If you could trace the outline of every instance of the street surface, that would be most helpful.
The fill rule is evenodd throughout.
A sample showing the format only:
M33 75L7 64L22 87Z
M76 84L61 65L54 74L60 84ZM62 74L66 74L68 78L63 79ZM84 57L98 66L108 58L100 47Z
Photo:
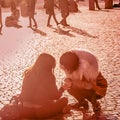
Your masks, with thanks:
M70 13L70 14L67 20L71 27L63 28L64 31L59 30L59 26L58 28L52 18L51 20L52 28L48 28L46 25L47 21L47 16L44 9L37 9L35 17L38 23L38 30L35 31L29 28L27 28L28 24L28 18L20 17L20 22L18 23L24 27L18 29L16 28L8 28L4 26L2 30L2 35L0 35L0 108L5 104L7 104L11 97L16 94L20 93L22 82L23 74L26 69L33 64L37 57L41 53L46 52L54 56L56 60L57 64L55 70L55 74L57 82L58 88L64 78L64 74L59 67L59 57L65 52L69 50L78 48L81 49L86 49L90 51L98 57L100 70L108 82L108 88L106 97L101 100L102 109L105 114L109 115L114 118L111 120L118 120L113 117L115 116L120 120L120 8L114 9L109 10L105 9L93 11L89 11L87 6L83 6L80 4L79 8L80 12L76 13ZM72 116L68 117L67 116L67 120L82 120L82 113L79 111L72 111ZM56 9L56 16L59 22L61 19L60 11ZM11 13L4 10L3 15L3 22L4 24L5 17ZM65 96L69 97L69 103L74 102L73 98L65 92ZM103 7L103 3L99 4Z

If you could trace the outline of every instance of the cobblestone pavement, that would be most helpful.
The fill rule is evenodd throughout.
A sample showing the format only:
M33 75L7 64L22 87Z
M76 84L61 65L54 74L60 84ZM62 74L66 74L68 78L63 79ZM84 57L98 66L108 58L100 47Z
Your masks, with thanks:
M55 71L57 82L58 87L60 86L61 82L64 77L64 73L60 70L59 65L59 58L63 52L76 48L87 49L89 50L98 57L101 71L107 80L109 85L106 97L101 100L102 108L104 113L109 115L110 114L120 119L120 88L119 90L120 84L120 20L120 9L115 9L107 10L103 9L99 11L89 11L87 6L80 6L80 12L76 13L71 13L68 18L68 22L71 27L65 28L63 32L60 32L52 19L50 24L53 24L53 28L46 27L47 20L47 16L44 10L37 10L36 18L38 22L39 27L37 31L34 31L28 28L27 29L28 22L28 18L20 18L20 24L24 27L19 29L13 28L9 28L3 27L3 35L0 36L0 108L5 104L7 104L9 99L15 94L20 93L22 82L22 76L25 69L29 67L36 59L39 54L43 52L48 52L56 58L57 64ZM82 120L82 113L79 111L72 111L72 116L68 117L67 116L67 120ZM56 9L56 17L61 20L60 12ZM66 93L65 94L69 97L70 102L74 102L74 99ZM3 16L3 20L9 13L4 11ZM56 28L58 32L54 32ZM65 32L65 31L70 30L70 32ZM115 118L111 119L115 120Z

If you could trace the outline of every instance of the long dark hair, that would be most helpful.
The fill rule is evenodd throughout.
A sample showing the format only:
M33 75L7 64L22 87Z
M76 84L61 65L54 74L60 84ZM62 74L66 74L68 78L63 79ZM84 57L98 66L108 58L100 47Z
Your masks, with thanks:
M49 74L50 75L51 74L52 76L53 72L53 68L54 69L56 64L55 59L54 57L49 54L45 53L42 53L42 55L41 53L35 62L32 67L31 67L25 72L25 76L28 75L32 76L30 77L34 79L35 79L39 78L43 76L44 77Z

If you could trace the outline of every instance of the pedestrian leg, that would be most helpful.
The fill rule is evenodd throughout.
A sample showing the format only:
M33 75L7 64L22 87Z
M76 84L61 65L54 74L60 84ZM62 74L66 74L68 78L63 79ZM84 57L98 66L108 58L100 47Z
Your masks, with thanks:
M29 26L27 27L32 27L32 23L30 15L29 17Z
M37 28L37 23L34 17L32 17L34 24L33 26Z
M56 18L55 14L53 14L53 17L57 25L59 24Z
M97 8L100 10L102 8L99 7L98 0L94 0Z
M47 24L48 28L49 27L53 25L50 25L50 20L52 15L50 14L49 13Z

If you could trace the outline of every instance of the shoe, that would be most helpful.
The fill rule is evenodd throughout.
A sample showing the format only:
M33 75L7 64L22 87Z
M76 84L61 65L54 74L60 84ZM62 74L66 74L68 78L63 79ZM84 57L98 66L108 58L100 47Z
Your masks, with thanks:
M17 25L14 26L17 28L22 28L22 26L17 24Z
M71 25L67 24L67 22L62 20L60 23L61 25L65 26L69 26Z
M66 27L71 25L64 23L63 23L59 23L64 26Z
M60 21L60 24L64 26L66 25L64 21L62 21L64 20Z
M64 26L71 26L69 24L65 24Z
M26 27L30 28L33 26L30 25Z
M37 28L37 25L33 25L33 27Z
M47 27L51 27L53 25L48 24Z
M59 25L61 23L57 22L56 24Z

